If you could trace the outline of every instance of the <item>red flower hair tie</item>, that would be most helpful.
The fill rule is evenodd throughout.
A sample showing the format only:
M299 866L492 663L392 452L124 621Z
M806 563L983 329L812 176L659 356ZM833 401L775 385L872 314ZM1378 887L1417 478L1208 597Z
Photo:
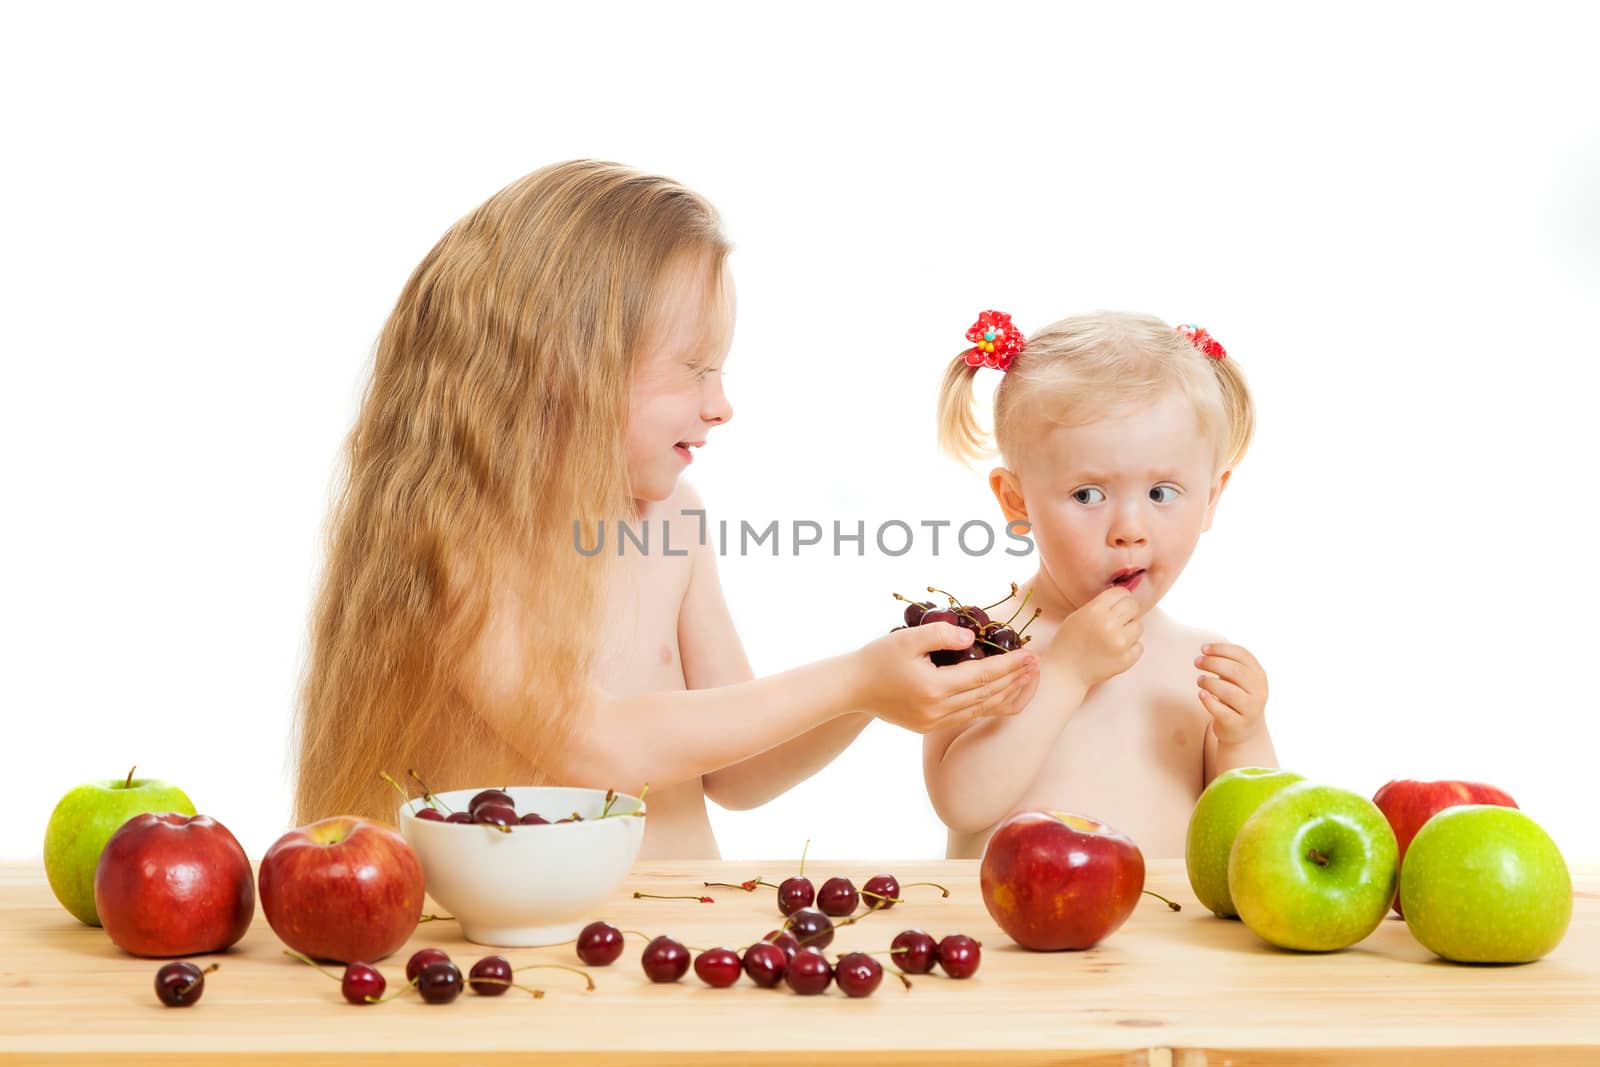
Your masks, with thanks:
M1203 328L1193 324L1184 324L1175 328L1185 335L1194 347L1208 357L1219 360L1224 359L1226 355L1224 347Z
M980 313L977 320L966 332L966 338L976 346L963 354L968 366L976 368L985 366L1003 371L1008 370L1014 357L1024 349L1026 343L1023 334L1012 326L1010 314L986 309Z

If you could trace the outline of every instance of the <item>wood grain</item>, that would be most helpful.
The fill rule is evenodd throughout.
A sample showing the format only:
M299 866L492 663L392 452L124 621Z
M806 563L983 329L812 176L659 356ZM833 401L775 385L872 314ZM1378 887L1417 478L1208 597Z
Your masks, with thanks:
M598 990L585 994L579 977L559 971L528 971L521 978L548 991L541 1000L513 991L495 1000L465 994L451 1006L429 1006L412 995L372 1008L347 1005L334 982L281 954L282 946L260 915L242 943L219 956L202 1000L191 1009L165 1009L152 994L157 961L130 958L56 905L38 864L0 864L0 1062L36 1064L184 1064L294 1060L298 1064L413 1063L886 1064L968 1063L1214 1065L1600 1063L1600 863L1577 868L1574 923L1561 947L1538 964L1513 967L1462 967L1436 960L1392 917L1358 947L1324 956L1272 950L1241 925L1203 914L1177 861L1152 863L1147 885L1185 905L1179 914L1146 897L1126 926L1097 948L1082 953L1032 954L1009 943L983 909L974 861L891 864L901 881L937 880L953 890L947 901L930 889L908 889L909 902L841 930L829 952L884 949L906 927L974 935L984 943L983 967L972 980L918 976L910 993L889 977L872 998L852 1001L835 989L811 999L741 983L727 991L706 988L691 975L675 986L651 985L636 965L641 942L633 937L618 964L594 971ZM627 929L671 934L693 946L742 947L779 924L772 891L711 890L716 904L632 899L632 892L700 893L702 880L739 881L761 872L776 882L791 871L785 863L642 863L603 916ZM438 945L465 967L492 950L463 941L456 923L424 923L408 948L381 964L393 990L403 981L404 959L416 947ZM577 962L568 947L503 951L513 963ZM863 879L879 871L864 864L810 860L808 873Z

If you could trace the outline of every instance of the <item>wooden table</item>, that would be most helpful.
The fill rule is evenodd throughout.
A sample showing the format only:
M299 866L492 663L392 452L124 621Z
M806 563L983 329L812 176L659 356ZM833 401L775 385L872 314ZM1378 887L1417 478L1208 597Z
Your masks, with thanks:
M1577 868L1574 922L1562 946L1540 963L1514 967L1465 967L1437 961L1392 917L1358 947L1325 956L1272 950L1238 922L1219 921L1198 908L1179 862L1152 863L1147 885L1185 905L1179 914L1147 896L1122 930L1087 952L1038 954L1017 949L990 921L978 893L975 861L890 864L901 881L937 880L952 888L948 901L933 890L908 890L909 902L841 930L829 952L884 949L906 927L974 935L985 945L979 974L966 981L923 975L908 993L889 975L873 997L852 1001L835 988L815 998L741 983L715 991L690 974L676 985L649 984L637 964L641 943L634 937L616 965L595 970L596 992L562 970L530 971L524 977L548 992L541 1000L514 991L493 1000L465 993L452 1005L430 1006L411 995L371 1008L345 1004L335 983L287 957L260 913L245 939L219 959L201 1001L189 1009L165 1009L152 994L157 962L129 957L56 905L37 864L0 864L0 1062L35 1064L181 1064L294 1059L297 1064L512 1062L702 1064L712 1061L805 1064L1051 1063L1179 1065L1326 1064L1600 1064L1600 864ZM691 946L746 945L779 923L773 891L711 890L716 904L632 899L632 892L701 892L701 880L739 881L761 872L777 882L790 863L641 863L603 917L625 928L673 935ZM466 968L491 950L463 942L457 924L422 924L410 946L381 965L393 990L403 981L404 959L417 947L437 944ZM859 863L810 861L809 874L851 876L858 885L877 870ZM577 962L571 946L503 952L513 962Z

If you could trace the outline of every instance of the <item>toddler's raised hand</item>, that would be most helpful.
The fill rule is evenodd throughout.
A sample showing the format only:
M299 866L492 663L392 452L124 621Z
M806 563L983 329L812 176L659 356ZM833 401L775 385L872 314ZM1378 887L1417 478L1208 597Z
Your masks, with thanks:
M860 668L863 707L886 721L918 733L958 725L979 717L1015 714L1026 707L1038 684L1038 658L1032 651L1020 650L936 668L927 655L938 649L959 649L969 647L975 638L966 628L947 623L931 623L902 629L871 642L854 657Z
M1105 590L1066 618L1052 639L1048 655L1060 658L1085 686L1090 688L1130 668L1143 655L1142 628L1135 599L1129 591L1118 585Z
M1267 697L1267 680L1264 670L1254 656L1241 646L1227 643L1201 645L1201 655L1196 658L1195 666L1211 674L1201 674L1198 679L1200 703L1212 716L1214 734L1220 743L1235 744L1248 740L1261 729Z

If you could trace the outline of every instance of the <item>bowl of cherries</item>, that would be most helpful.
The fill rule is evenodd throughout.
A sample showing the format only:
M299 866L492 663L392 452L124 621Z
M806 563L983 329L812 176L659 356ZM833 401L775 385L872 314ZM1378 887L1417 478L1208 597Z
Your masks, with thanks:
M419 856L429 895L459 921L464 936L470 941L498 946L529 947L562 943L576 938L582 926L621 887L639 853L646 823L643 798L598 789L525 786L429 792L400 806L396 819L401 833Z

